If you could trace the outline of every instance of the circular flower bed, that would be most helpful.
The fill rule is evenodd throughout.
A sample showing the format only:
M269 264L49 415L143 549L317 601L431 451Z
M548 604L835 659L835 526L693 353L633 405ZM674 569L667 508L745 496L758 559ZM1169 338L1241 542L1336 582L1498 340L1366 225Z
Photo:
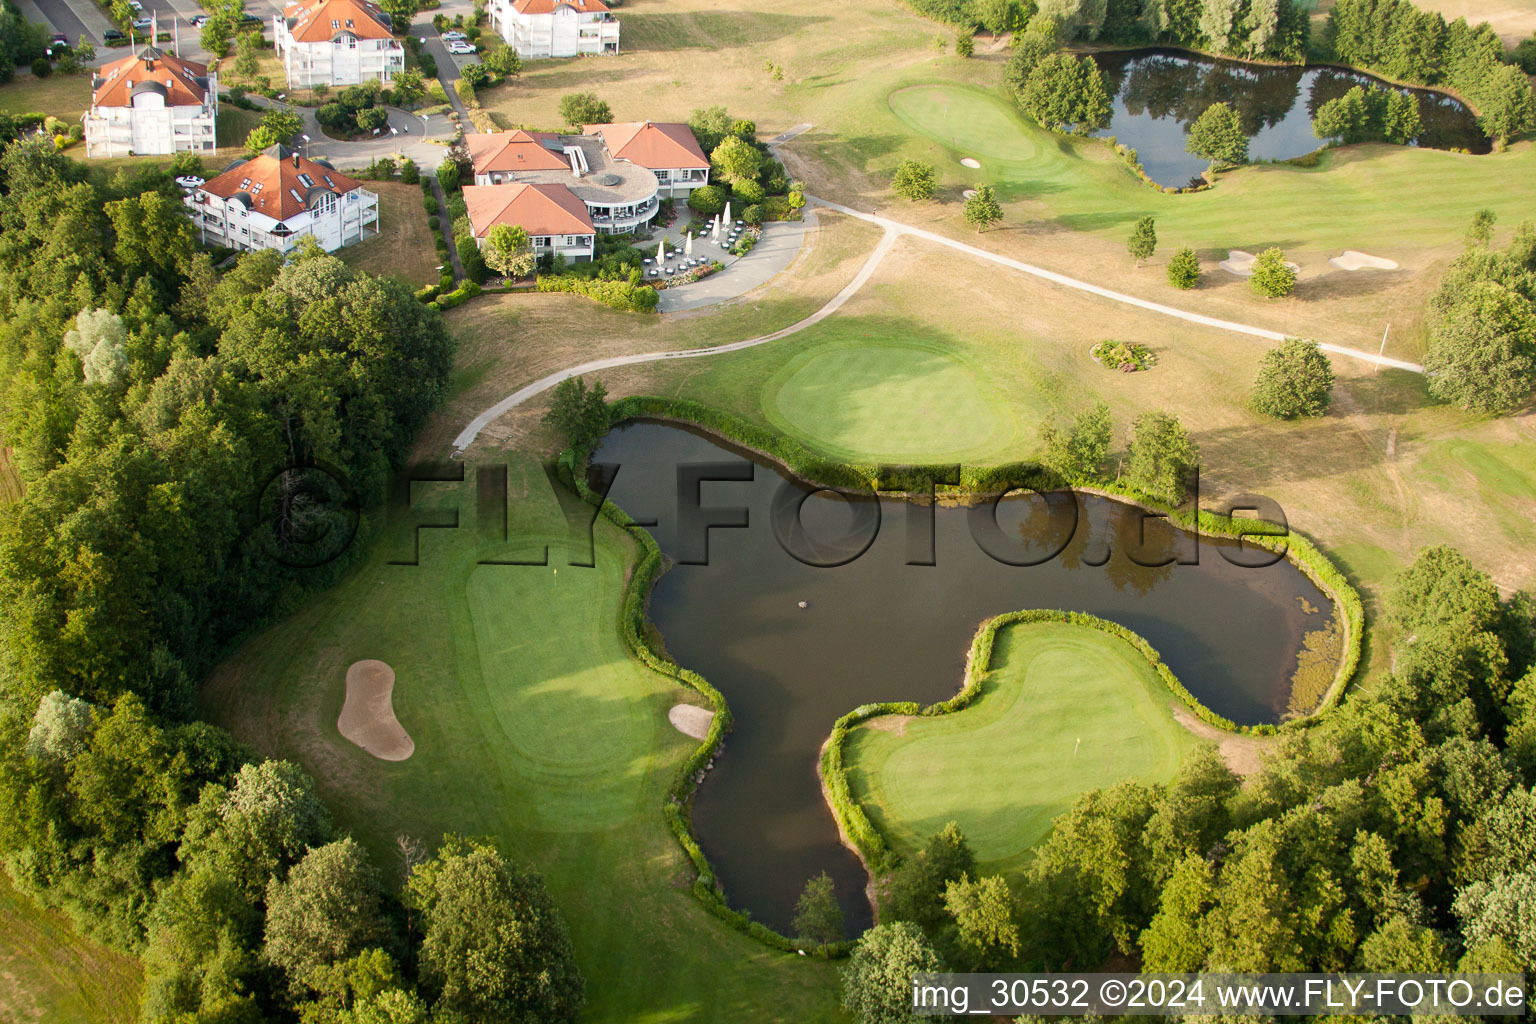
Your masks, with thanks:
M1091 349L1090 356L1102 366L1124 372L1135 372L1148 369L1156 364L1156 356L1149 348L1138 343L1126 342L1112 339L1099 342Z

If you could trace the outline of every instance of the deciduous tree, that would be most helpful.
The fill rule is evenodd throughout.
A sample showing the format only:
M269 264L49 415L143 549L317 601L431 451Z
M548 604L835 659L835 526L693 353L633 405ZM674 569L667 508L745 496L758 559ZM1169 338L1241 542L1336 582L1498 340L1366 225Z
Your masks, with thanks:
M1328 407L1335 378L1328 358L1314 341L1292 337L1264 354L1251 394L1252 405L1259 413L1281 419L1321 416Z

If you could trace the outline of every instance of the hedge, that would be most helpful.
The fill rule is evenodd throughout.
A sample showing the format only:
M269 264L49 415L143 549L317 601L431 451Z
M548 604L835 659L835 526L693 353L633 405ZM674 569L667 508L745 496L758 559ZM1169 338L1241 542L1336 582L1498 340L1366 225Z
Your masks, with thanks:
M539 292L569 292L586 296L602 304L621 311L648 313L655 312L659 299L657 290L640 282L638 271L634 271L627 280L618 281L589 278L570 273L556 274L542 274L538 276L536 287Z
M1365 618L1359 595L1340 572L1309 540L1294 531L1278 536L1269 522L1170 509L1123 485L1064 479L1024 461L985 468L950 464L905 466L845 463L819 456L794 440L728 412L684 399L632 395L609 405L611 425L642 417L685 421L772 458L800 479L832 488L926 493L932 482L958 481L962 490L981 493L1031 486L1038 490L1071 486L1127 501L1166 514L1171 522L1209 536L1239 537L1268 550L1281 551L1336 602L1346 628L1345 652L1329 691L1310 715L1284 723L1282 729L1304 726L1336 702L1358 666ZM641 553L624 590L619 627L627 649L647 667L701 693L715 712L705 739L682 764L669 790L663 816L697 872L693 894L710 912L739 931L784 952L807 948L727 905L712 868L693 835L688 809L698 775L717 753L734 720L724 696L703 677L682 667L652 646L646 608L651 590L663 569L663 557L654 537L614 504L587 486L584 469L591 451L564 451L556 462L561 481L636 541ZM1130 629L1085 613L1034 609L1002 614L982 625L972 643L963 687L954 697L924 707L915 702L872 703L859 706L837 719L820 757L820 771L825 793L841 832L872 873L884 873L894 866L894 853L849 791L842 751L848 731L861 721L884 714L935 715L957 711L974 701L989 666L997 628L1025 621L1063 621L1092 626L1125 639L1148 659L1161 680L1203 720L1219 728L1252 733L1275 733L1276 726L1237 726L1197 701L1146 640ZM828 946L830 956L847 956L856 942L848 941Z

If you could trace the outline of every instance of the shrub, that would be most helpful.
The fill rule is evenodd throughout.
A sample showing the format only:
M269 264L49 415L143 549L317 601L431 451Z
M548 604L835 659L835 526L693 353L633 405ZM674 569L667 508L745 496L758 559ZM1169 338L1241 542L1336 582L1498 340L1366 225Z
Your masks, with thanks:
M1157 359L1154 353L1143 344L1110 339L1097 343L1090 351L1090 355L1101 365L1107 368L1127 372L1143 371L1156 364Z
M1252 289L1261 296L1270 297L1282 297L1291 293L1296 283L1297 278L1295 270L1286 262L1284 251L1276 247L1272 247L1261 252L1255 261L1250 282Z
M763 205L754 204L746 207L742 213L742 218L744 222L750 225L759 225L763 223L765 216Z
M405 184L417 184L420 180L420 174L419 169L415 161L408 157L403 159L400 165L400 174L401 182Z
M488 269L475 239L471 236L462 236L457 239L456 246L459 260L463 267L467 279L477 285L483 284L488 275Z
M693 190L686 203L690 209L701 216L710 217L722 212L727 200L727 193L721 187L713 185L705 185Z
M435 195L428 193L423 196L423 204L425 211L428 215L436 215L440 209Z
M440 231L441 223L440 217L434 214L428 217L429 228L434 231Z
M973 55L974 49L974 44L973 35L969 33L961 33L956 36L955 45L955 51L956 55L962 58L969 58Z
M462 70L460 81L465 82L475 88L483 87L490 82L490 73L483 64L476 63L465 66ZM461 90L459 95L467 103L473 102L473 94L467 95Z
M1193 249L1186 247L1176 252L1168 266L1167 275L1169 283L1180 289L1191 289L1199 282L1200 268L1198 257Z
M766 197L766 191L763 186L754 180L746 180L735 183L732 187L732 193L733 199L739 202L749 204L761 203Z
M455 93L466 106L474 106L477 102L474 87L468 78L461 77L455 81L454 86Z
M450 194L459 188L460 178L460 167L453 159L446 159L437 167L436 176L446 195Z
M570 93L562 97L559 104L559 113L567 125L575 129L579 130L590 124L610 123L614 118L607 103L601 100L593 92Z
M899 197L912 201L931 200L936 190L935 169L932 164L908 158L901 161L892 177L892 189Z
M370 107L356 111L354 118L355 124L360 131L371 133L383 129L388 123L388 114L385 109L377 107Z
M30 66L32 73L36 78L41 79L48 77L52 73L53 69L51 62L46 56L36 58L32 61Z
M1314 341L1290 337L1280 346L1266 352L1252 390L1251 401L1255 411L1280 419L1289 419L1322 415L1328 407L1335 378L1328 358Z

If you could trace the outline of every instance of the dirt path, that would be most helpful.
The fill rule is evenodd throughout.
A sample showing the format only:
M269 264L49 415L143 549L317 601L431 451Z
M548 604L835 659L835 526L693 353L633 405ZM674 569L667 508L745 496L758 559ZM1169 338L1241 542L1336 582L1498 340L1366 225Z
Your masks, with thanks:
M1173 715L1180 725L1196 736L1213 743L1225 764L1236 774L1245 778L1257 773L1262 767L1265 759L1274 743L1272 739L1233 733L1218 729L1197 718L1187 707L1181 704L1174 704L1171 708Z

